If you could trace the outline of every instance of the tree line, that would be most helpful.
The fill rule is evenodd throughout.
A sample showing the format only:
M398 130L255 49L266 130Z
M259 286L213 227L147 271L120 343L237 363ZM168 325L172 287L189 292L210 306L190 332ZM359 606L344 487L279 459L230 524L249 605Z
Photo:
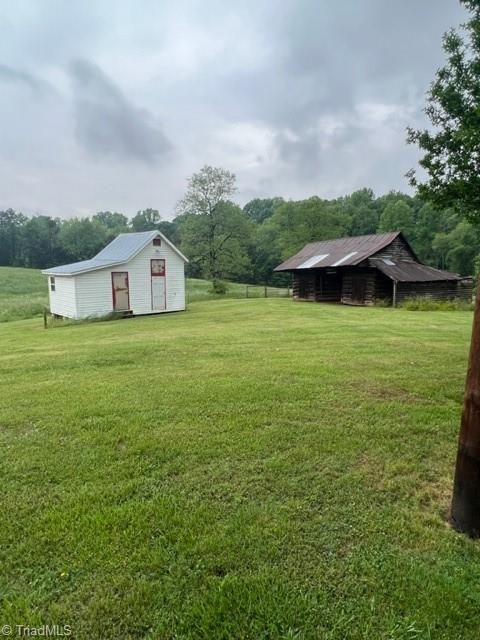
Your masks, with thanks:
M241 207L232 200L235 190L235 175L222 169L205 166L189 179L185 196L178 204L175 217L171 221L163 220L158 210L149 208L140 211L131 219L119 212L101 211L89 217L67 219L53 218L47 215L26 216L12 209L0 211L0 265L41 268L90 258L120 233L158 229L189 257L188 276L214 280L228 280L256 283L282 284L287 276L273 273L274 267L309 242L334 238L399 230L403 232L421 261L433 266L466 275L476 273L480 259L480 226L472 224L457 211L449 209L438 210L418 197L399 192L393 192L377 197L371 189L362 189L343 197L328 200L315 196L299 201L286 200L281 197L254 199Z

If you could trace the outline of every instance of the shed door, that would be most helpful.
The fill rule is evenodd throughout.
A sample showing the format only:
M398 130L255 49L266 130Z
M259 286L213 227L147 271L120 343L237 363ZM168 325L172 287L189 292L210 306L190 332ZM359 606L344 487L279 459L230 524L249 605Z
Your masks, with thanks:
M359 304L365 304L366 285L366 281L365 276L358 274L354 274L352 277L352 302Z
M112 285L113 307L114 311L124 311L129 310L129 287L128 272L112 272Z
M151 280L152 302L152 310L157 310L161 311L166 309L166 278L165 259L151 259Z

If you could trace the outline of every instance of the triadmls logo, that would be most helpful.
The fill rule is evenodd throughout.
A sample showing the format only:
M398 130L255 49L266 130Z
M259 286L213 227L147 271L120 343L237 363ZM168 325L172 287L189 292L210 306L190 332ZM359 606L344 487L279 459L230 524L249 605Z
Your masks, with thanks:
M18 637L69 637L72 633L72 629L71 625L46 624L34 627L27 625L18 625L18 624L13 627L9 625L4 625L2 628L2 634L5 636L10 636L15 635Z

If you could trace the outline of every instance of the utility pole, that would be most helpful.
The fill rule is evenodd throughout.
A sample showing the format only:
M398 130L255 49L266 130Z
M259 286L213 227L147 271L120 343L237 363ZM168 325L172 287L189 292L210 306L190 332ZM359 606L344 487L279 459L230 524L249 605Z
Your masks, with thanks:
M480 282L477 286L477 291L465 392L464 403L458 447L451 509L450 522L455 529L476 538L480 537Z

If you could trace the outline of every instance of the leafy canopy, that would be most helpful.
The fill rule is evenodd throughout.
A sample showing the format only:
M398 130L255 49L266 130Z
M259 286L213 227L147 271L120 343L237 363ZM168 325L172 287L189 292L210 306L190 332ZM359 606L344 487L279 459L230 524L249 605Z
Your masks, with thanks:
M184 197L177 205L177 212L179 215L184 214L202 214L209 215L213 214L215 208L220 202L228 200L236 190L235 183L235 174L223 169L206 165L199 170L199 172L195 173L188 179L187 186L187 190Z
M459 0L471 14L469 21L458 30L451 30L444 36L443 47L446 57L446 65L438 71L427 95L427 105L425 111L433 126L433 131L408 129L408 142L416 144L424 154L419 163L428 175L423 182L412 168L407 175L412 186L416 187L421 198L430 201L441 208L453 207L473 222L480 222L480 0Z

